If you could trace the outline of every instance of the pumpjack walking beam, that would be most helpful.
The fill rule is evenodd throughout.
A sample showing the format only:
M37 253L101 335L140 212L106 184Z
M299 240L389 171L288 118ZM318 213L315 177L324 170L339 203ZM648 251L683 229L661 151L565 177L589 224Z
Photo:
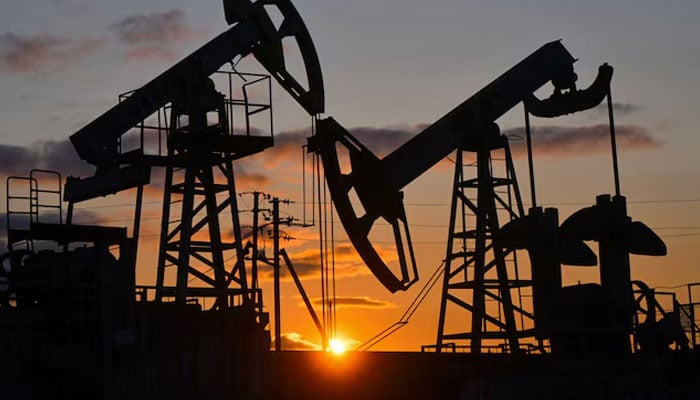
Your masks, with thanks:
M223 0L227 22L233 26L134 92L118 104L73 134L70 139L79 156L97 167L97 176L80 179L75 178L66 184L65 201L76 202L107 195L148 183L150 179L150 165L160 165L157 160L152 160L147 157L128 157L119 154L119 139L131 129L167 104L196 96L209 84L208 77L237 57L253 54L287 92L312 116L324 111L324 89L319 60L310 35L300 15L289 0ZM287 70L283 49L283 41L286 37L294 39L299 48L305 69L306 87ZM277 28L265 7L276 7L284 18Z
M193 92L197 92L206 79L236 57L252 53L262 64L311 116L324 111L324 93L320 64L309 33L299 14L289 0L269 0L253 2L249 0L224 0L227 22L235 25L206 44L143 86L126 99L86 125L69 138L81 158L98 167L108 168L116 166L116 153L117 139L168 102L189 97ZM293 37L299 46L306 70L307 90L286 69L282 47L282 38ZM278 29L265 10L265 5L276 6L284 18Z

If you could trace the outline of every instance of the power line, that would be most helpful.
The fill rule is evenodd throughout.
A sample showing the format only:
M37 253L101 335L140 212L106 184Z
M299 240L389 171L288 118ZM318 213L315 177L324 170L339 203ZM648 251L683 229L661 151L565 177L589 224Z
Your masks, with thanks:
M628 200L626 204L653 204L676 203L693 203L700 202L700 198L688 198L684 199L662 199L640 200ZM554 202L545 204L553 206L582 206L591 205L591 202ZM449 206L449 203L405 203L406 206L419 207L436 207Z
M687 198L683 199L660 199L638 200L628 200L627 204L653 204L676 203L695 203L700 202L700 198ZM81 206L80 209L97 209L123 207L129 207L134 205L131 203L117 203L119 204ZM449 206L449 203L435 202L428 202L424 203L405 203L404 206L419 207L432 207ZM557 206L565 206L590 205L590 202L553 202L546 205ZM152 201L150 202L144 202L143 205L161 205L163 201ZM310 204L313 202L295 202L299 204Z
M117 203L119 204L99 205L95 205L81 206L75 209L102 209L107 208L128 207L132 207L135 205L132 203ZM150 202L144 202L143 205L162 205L163 201L152 201Z
M700 232L696 232L698 233L691 233L679 234L665 235L661 235L662 238L672 238L683 237L700 236Z
M444 272L444 267L445 262L443 261L434 271L429 277L426 282L409 305L402 316L397 321L378 333L374 336L358 346L355 350L358 351L367 351L377 344L408 324L411 318L415 313L432 290Z
M652 229L659 230L691 230L700 229L700 226L681 226L679 227L655 227Z
M653 287L656 289L674 289L685 288L689 285L687 284L678 284L680 285L670 286L659 286Z

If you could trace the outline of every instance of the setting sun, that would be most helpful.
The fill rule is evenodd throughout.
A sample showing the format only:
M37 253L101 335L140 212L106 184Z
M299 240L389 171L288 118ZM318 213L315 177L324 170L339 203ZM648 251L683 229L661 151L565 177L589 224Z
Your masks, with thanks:
M327 351L331 352L331 353L339 355L345 353L348 349L348 342L340 338L331 338L328 343L328 347Z

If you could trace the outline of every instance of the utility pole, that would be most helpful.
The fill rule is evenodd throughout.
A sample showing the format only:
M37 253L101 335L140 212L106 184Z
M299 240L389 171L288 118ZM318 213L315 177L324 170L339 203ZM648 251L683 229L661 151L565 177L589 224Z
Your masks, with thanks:
M257 266L258 252L258 247L259 211L259 199L261 192L255 191L253 193L253 220L252 243L251 272L252 275L251 280L251 286L253 290L258 289L258 270Z
M252 271L252 281L251 285L254 289L259 287L259 281L257 265L257 260L273 267L273 287L274 307L273 311L274 335L274 351L278 352L282 350L281 307L281 276L282 260L284 260L295 283L306 304L312 318L322 337L325 338L324 333L309 299L300 282L289 257L280 245L280 239L294 239L280 231L280 224L284 223L289 226L293 225L294 217L280 218L280 203L289 204L294 203L287 199L282 199L260 192L254 191L253 196L253 227L252 238L253 242ZM272 231L267 231L273 242L273 254L271 259L265 256L263 252L258 251L259 228L272 225ZM272 204L272 208L260 208L260 195L267 201ZM266 223L260 225L259 213L264 211Z
M274 298L275 332L275 351L277 352L281 351L281 336L280 293L280 264L279 259L280 255L279 242L279 199L275 197L272 199L273 209L273 240L274 244L273 257L274 281Z

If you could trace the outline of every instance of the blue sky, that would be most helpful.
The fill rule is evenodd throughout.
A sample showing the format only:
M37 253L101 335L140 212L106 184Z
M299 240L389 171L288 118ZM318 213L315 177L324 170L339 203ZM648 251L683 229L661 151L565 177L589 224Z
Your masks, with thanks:
M630 214L667 236L668 258L639 261L639 276L667 285L700 279L693 253L700 234L700 145L698 105L700 60L700 3L692 0L650 1L633 0L605 1L499 1L331 0L321 1L299 0L295 3L314 39L322 66L326 88L326 111L348 127L395 128L409 131L418 124L431 123L546 42L560 39L576 58L581 87L587 87L604 61L615 67L612 90L615 102L628 106L617 111L616 123L642 129L655 143L650 146L620 145L622 190L630 199ZM140 86L226 28L220 0L186 1L25 0L20 2L3 0L0 21L0 135L4 146L28 146L37 141L62 140L115 103L118 94ZM538 197L545 204L577 203L561 206L561 219L594 199L595 194L612 191L609 156L603 150L572 156L553 151L537 159ZM159 42L130 43L120 36L115 24L129 17L168 14L174 15L173 29ZM437 168L406 189L407 203L446 203L449 196L450 168ZM386 310L383 322L390 322L412 298L413 293L390 297L366 275L343 280L348 295L380 297L397 305L395 314ZM309 118L279 87L275 92L276 131L294 131L308 127ZM13 44L38 38L53 39L54 45L31 54L27 64L15 65L7 57ZM544 125L587 126L606 123L603 116L589 113L553 121L533 120L535 130ZM420 317L426 333L401 336L392 346L411 347L432 337L434 322L428 311ZM409 208L409 221L447 220L446 206L432 211ZM427 274L441 258L441 245L418 249ZM294 192L299 176L276 176L266 189ZM520 108L498 121L503 129L522 126ZM435 236L435 231L418 232L416 238ZM309 333L304 322L292 328ZM372 331L352 332L360 339ZM519 170L524 190L526 169ZM434 298L426 307L436 313ZM348 310L348 320L361 317ZM265 161L252 166L263 169ZM133 53L143 48L151 53Z

